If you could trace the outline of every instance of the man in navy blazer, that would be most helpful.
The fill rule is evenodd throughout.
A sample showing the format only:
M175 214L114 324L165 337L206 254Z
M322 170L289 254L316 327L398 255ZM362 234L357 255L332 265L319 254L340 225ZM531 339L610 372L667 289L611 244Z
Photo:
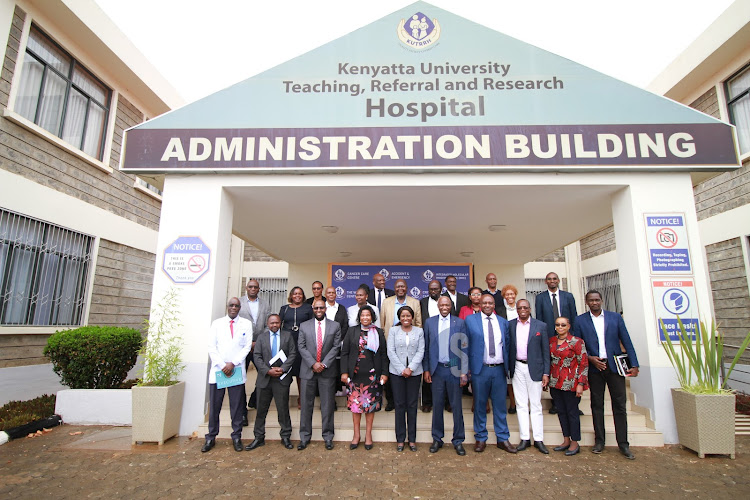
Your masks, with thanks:
M433 443L429 451L434 454L443 446L444 426L443 411L446 394L453 414L453 434L452 443L458 455L462 456L466 454L463 444L465 433L462 409L462 389L468 382L468 340L464 321L451 314L453 304L449 297L440 296L438 300L439 315L427 318L424 326L425 342L425 355L423 359L424 380L432 384L434 407L432 418L432 433Z
M540 294L536 297L535 310L535 318L544 322L547 326L547 334L550 339L555 336L554 322L557 317L563 316L569 319L573 328L577 314L575 299L571 293L559 289L559 278L556 273L551 272L546 275L545 281L549 290ZM553 308L553 302L557 304L557 312Z
M603 451L605 443L604 412L604 397L605 385L609 390L615 426L616 439L621 453L628 459L635 459L629 448L627 437L626 385L624 377L618 374L614 356L622 354L621 344L627 353L631 368L627 370L628 376L635 377L639 372L637 357L623 319L620 314L602 309L602 298L600 292L591 289L586 295L586 303L590 311L577 317L574 328L574 335L584 340L589 362L589 382L591 394L591 405L595 435L595 444L591 452L599 454Z
M510 346L510 340L507 320L494 313L495 303L494 298L488 294L483 294L480 305L482 313L469 315L465 320L469 341L469 362L475 398L475 408L473 420L476 441L474 452L484 452L488 435L486 424L487 416L487 401L492 400L493 423L498 447L510 453L517 453L516 447L510 443L506 417L507 409L506 405L507 381Z
M519 317L509 322L510 345L509 354L509 367L515 396L521 441L517 447L518 452L530 447L529 414L534 438L533 446L544 454L550 453L543 442L543 417L541 401L542 391L549 384L550 364L550 345L546 332L546 323L530 317L530 302L525 299L518 299L516 308Z

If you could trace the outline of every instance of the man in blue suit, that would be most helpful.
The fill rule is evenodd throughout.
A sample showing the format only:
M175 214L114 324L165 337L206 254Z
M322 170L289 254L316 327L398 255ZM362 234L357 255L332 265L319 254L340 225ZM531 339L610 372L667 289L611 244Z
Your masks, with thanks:
M509 442L509 431L506 418L507 364L511 347L507 320L494 313L495 305L494 297L485 293L480 302L481 314L474 314L467 317L465 322L469 339L469 362L475 397L475 408L473 420L476 440L474 452L484 452L488 435L486 423L487 419L486 405L488 400L492 401L493 422L498 447L510 453L517 453L517 448Z
M605 385L609 389L615 426L616 439L621 453L630 460L635 458L629 448L627 437L626 385L624 377L618 374L614 356L622 354L621 344L627 353L631 368L627 370L628 376L635 377L639 372L637 357L623 319L620 314L602 309L602 298L600 292L591 289L586 295L586 303L590 311L577 317L574 328L574 335L584 340L589 362L589 382L591 394L591 405L595 435L595 444L591 452L601 454L605 444L604 411L604 397Z
M439 315L427 318L424 326L425 342L425 354L423 362L424 376L425 381L432 384L434 410L432 414L432 431L433 443L429 451L434 454L443 446L444 426L443 411L446 394L453 413L453 436L452 443L458 455L463 456L467 453L462 444L465 438L465 434L462 407L462 389L468 382L468 348L469 344L464 321L451 314L453 303L449 297L440 296L438 300Z
M547 336L545 323L530 317L530 302L525 299L519 299L516 305L518 318L509 321L509 330L511 345L508 363L515 395L520 437L521 441L517 447L518 452L531 447L529 419L531 419L534 441L533 446L545 455L549 452L543 441L543 416L541 400L542 390L546 388L549 382L550 366L550 344Z
M547 334L550 339L556 335L554 324L556 319L561 316L569 319L572 329L574 326L577 313L574 296L570 293L559 289L559 278L556 273L551 272L546 275L545 281L548 288L547 292L543 292L536 297L535 310L536 319L544 322L547 326ZM556 414L557 410L553 403L549 411L550 414Z

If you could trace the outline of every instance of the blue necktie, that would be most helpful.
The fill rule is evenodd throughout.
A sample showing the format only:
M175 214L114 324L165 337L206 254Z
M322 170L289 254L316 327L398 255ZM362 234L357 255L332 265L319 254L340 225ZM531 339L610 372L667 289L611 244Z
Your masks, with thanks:
M278 332L274 333L273 332L272 338L273 336L272 343L272 357L274 357L277 355L278 347L278 342L277 344L278 338Z

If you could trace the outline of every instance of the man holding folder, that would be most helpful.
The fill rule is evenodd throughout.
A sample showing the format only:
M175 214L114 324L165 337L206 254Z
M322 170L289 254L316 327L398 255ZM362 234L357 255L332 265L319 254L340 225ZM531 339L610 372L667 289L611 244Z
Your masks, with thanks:
M256 388L258 400L254 431L255 438L245 449L249 451L265 444L265 421L272 399L275 401L278 415L278 421L281 427L280 434L282 445L291 450L293 446L290 440L292 428L289 410L289 394L292 377L287 374L292 367L297 356L297 347L290 331L280 331L281 319L278 314L271 314L268 318L266 330L257 336L255 348L253 354L253 360L258 372L256 383Z
M233 431L231 435L235 452L243 451L241 436L246 397L245 390L246 375L245 360L252 347L253 327L251 321L238 316L241 306L239 298L234 297L229 300L227 307L227 315L212 322L208 338L208 352L211 362L208 376L210 405L209 412L209 431L205 437L205 442L201 450L208 453L215 445L215 439L219 432L219 417L224 397L225 390L229 393L230 411Z

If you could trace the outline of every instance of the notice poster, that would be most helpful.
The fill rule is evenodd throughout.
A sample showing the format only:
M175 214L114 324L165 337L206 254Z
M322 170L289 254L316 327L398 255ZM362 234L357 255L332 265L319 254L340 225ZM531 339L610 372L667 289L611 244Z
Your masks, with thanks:
M667 329L670 341L678 342L678 334L679 330L678 317L688 331L694 339L699 327L699 315L694 280L690 278L676 277L672 278L658 278L652 279L652 290L660 343L666 340L661 325L662 321Z
M675 213L671 214L645 214L647 239L651 274L673 274L677 273L692 274L692 268L688 244L684 213Z

